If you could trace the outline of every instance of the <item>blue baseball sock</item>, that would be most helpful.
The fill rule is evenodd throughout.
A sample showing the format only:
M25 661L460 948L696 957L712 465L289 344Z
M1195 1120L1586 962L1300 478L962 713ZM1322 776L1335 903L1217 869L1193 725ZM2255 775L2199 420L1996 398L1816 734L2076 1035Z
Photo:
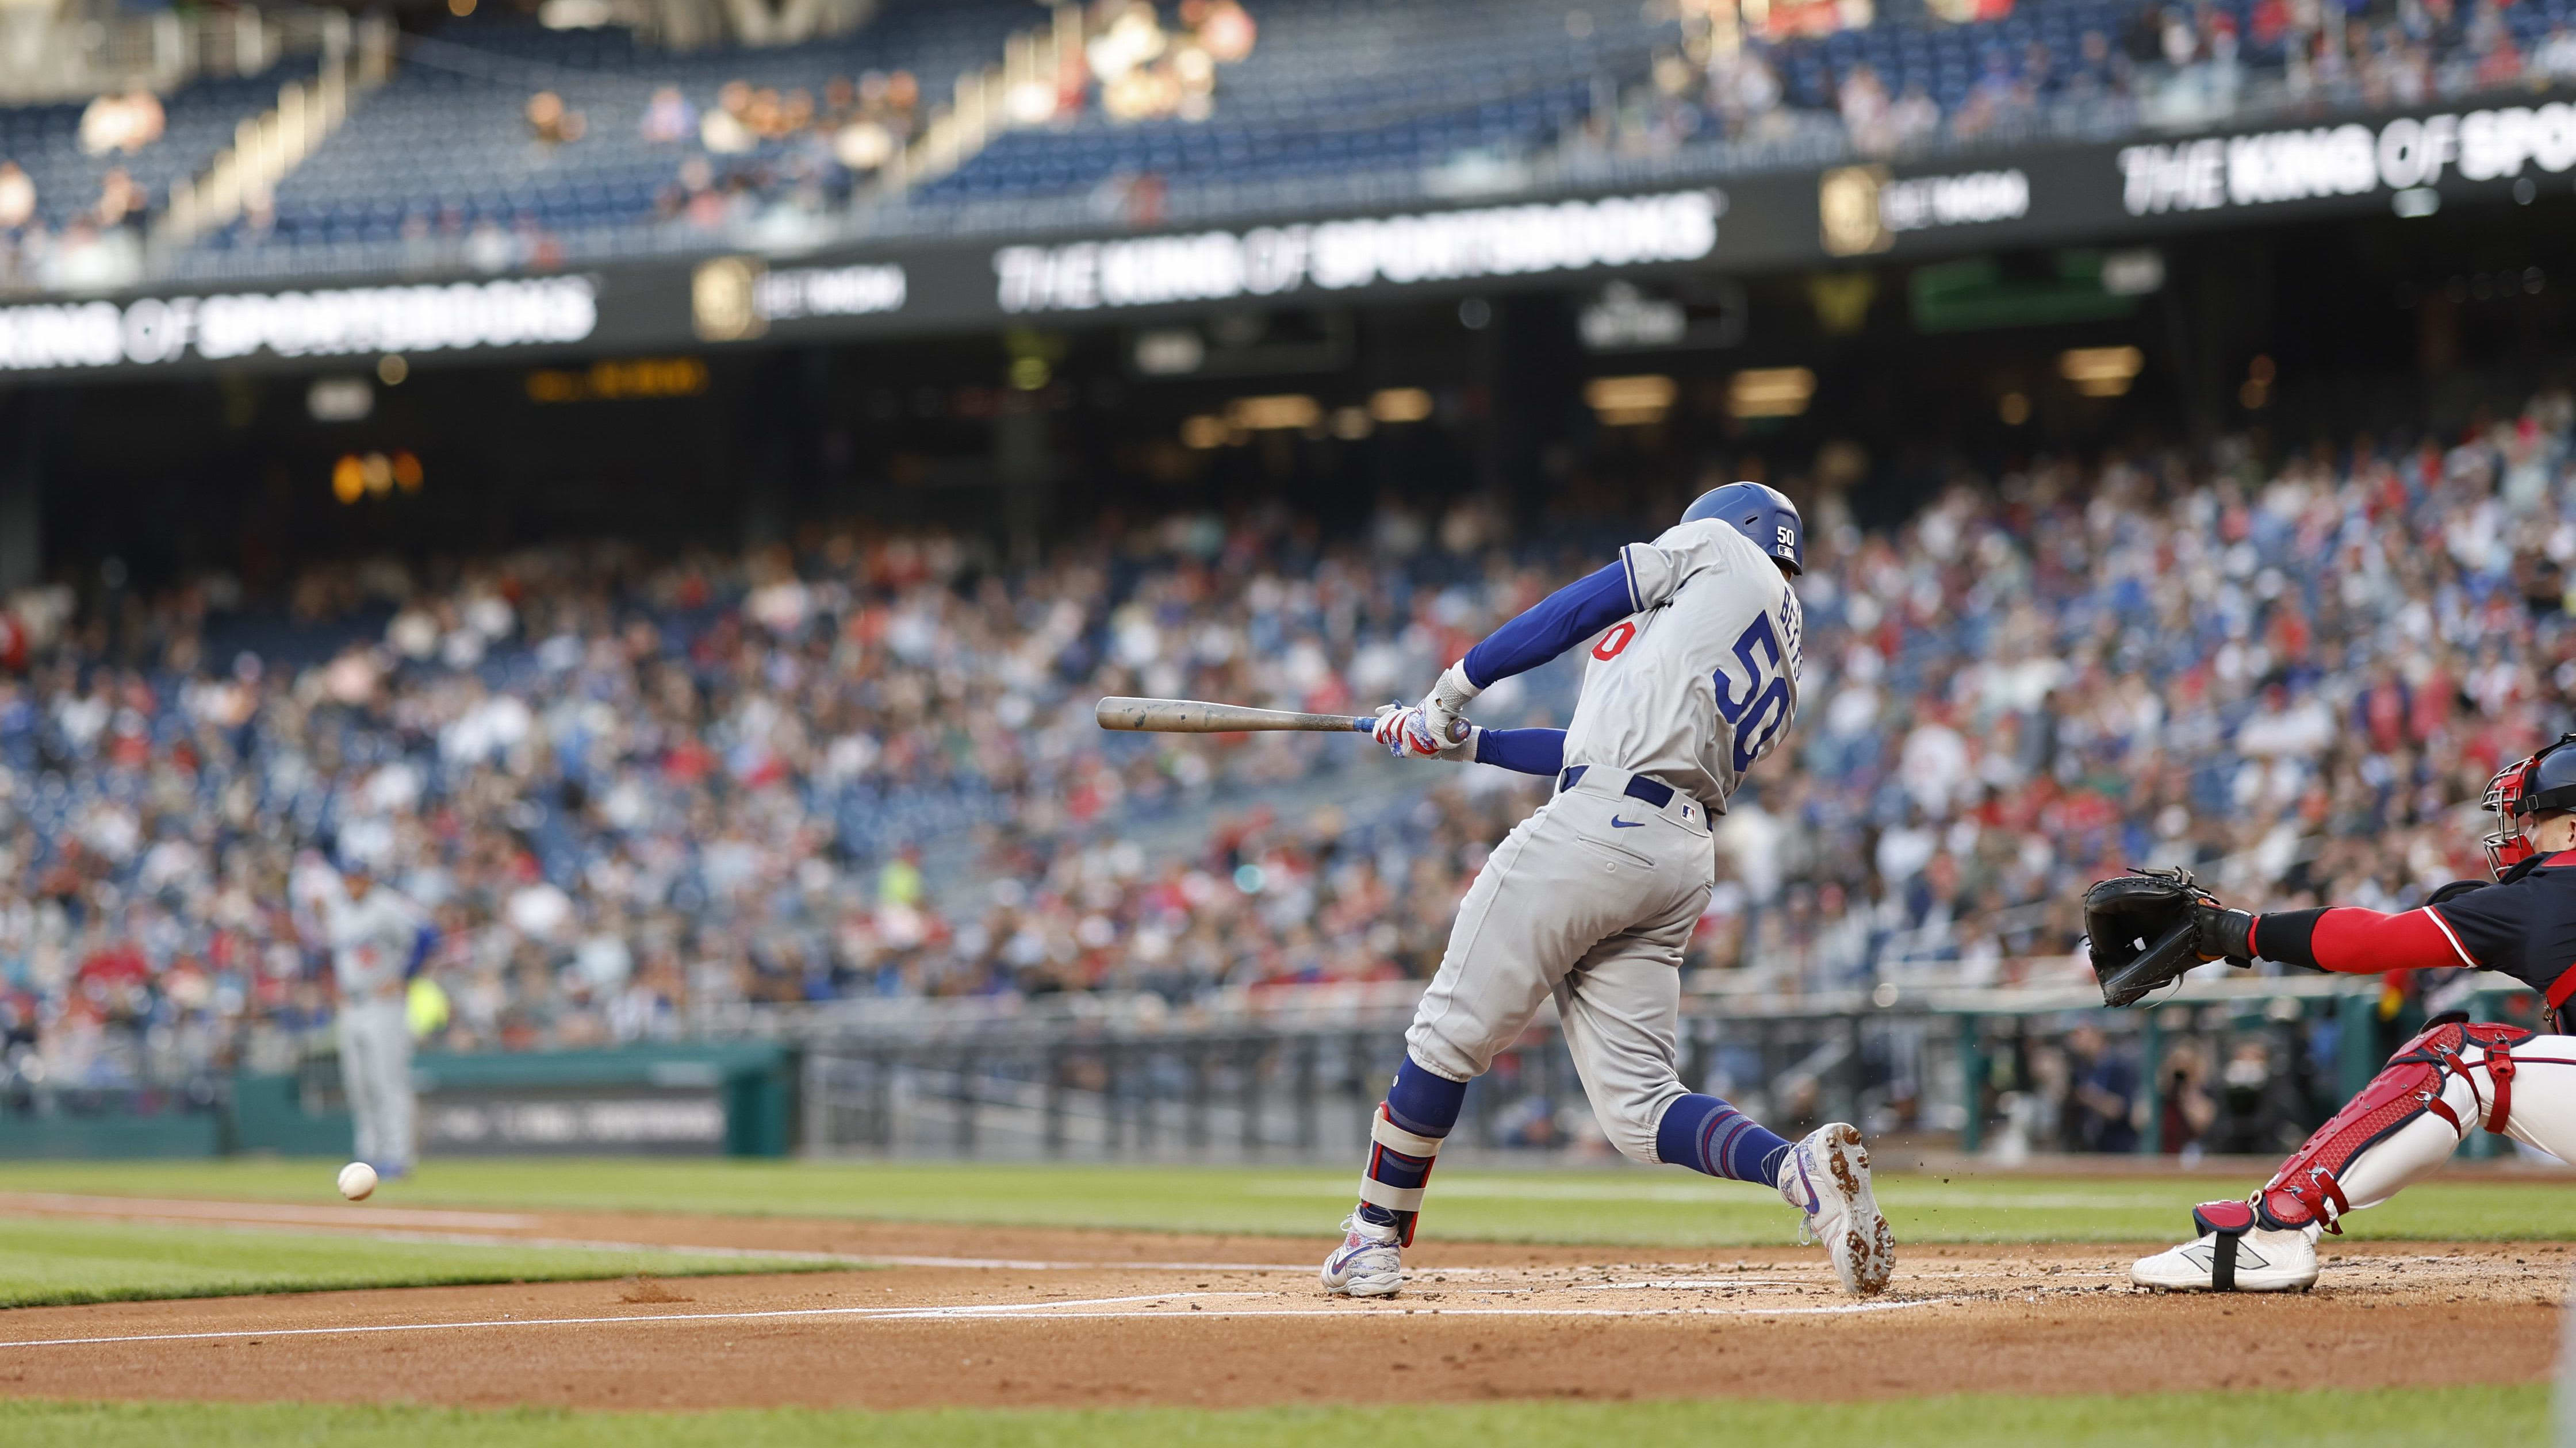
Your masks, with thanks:
M1387 1116L1394 1125L1421 1137L1444 1138L1453 1127L1462 1107L1466 1084L1445 1079L1420 1067L1408 1057L1402 1063L1385 1100ZM1424 1184L1435 1158L1398 1153L1384 1146L1373 1146L1367 1175L1392 1189L1418 1189ZM1406 1226L1411 1213L1363 1202L1357 1208L1360 1219L1381 1225Z
M1758 1124L1719 1097L1689 1093L1673 1103L1657 1127L1657 1151L1661 1161L1721 1177L1775 1186L1779 1168L1793 1144Z
M1462 1108L1467 1083L1448 1080L1419 1066L1408 1056L1401 1064L1386 1099L1391 1121L1408 1131L1428 1137L1444 1137L1453 1128Z

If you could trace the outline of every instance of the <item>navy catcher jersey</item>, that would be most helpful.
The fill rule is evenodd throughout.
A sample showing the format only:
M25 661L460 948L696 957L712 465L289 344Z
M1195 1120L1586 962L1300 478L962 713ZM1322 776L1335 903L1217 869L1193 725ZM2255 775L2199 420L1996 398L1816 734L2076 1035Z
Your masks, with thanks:
M2507 873L2501 882L2456 895L2428 908L2450 936L2464 963L2512 976L2545 995L2553 1009L2564 1005L2576 986L2576 900L2576 851L2564 851L2524 862Z

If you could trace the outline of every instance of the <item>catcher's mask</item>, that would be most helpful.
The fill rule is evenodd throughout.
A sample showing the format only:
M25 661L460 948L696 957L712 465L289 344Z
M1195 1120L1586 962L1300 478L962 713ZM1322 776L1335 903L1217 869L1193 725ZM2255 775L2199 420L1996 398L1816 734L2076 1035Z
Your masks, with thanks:
M2505 766L2493 777L2483 807L2498 816L2498 830L2482 841L2491 871L2498 877L2534 856L2538 851L2524 833L2527 824L2538 815L2576 811L2576 748L2576 734L2568 734L2534 754Z

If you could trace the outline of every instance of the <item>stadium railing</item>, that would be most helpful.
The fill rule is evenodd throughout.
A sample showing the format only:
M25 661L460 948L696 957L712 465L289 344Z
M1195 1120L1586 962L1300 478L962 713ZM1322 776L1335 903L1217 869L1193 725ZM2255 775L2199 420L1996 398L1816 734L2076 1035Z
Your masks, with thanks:
M1078 1160L1335 1161L1365 1148L1366 1120L1398 1058L1419 984L1386 982L1288 988L1177 1011L1149 993L835 1003L808 1007L735 1007L698 1013L681 1040L588 1051L438 1057L497 1080L671 1052L768 1050L781 1062L761 1139L810 1154ZM2137 1155L2169 1155L2168 1074L2180 1051L2198 1060L2194 1089L2215 1090L2221 1062L2242 1042L2263 1041L2296 1100L2285 1116L2298 1131L2314 1126L2375 1074L2392 1039L2377 978L2284 976L2186 981L2151 1007L2106 1011L2090 983L1994 988L1875 988L1797 996L1687 995L1681 1018L1681 1078L1785 1130L1843 1118L1914 1144L2009 1162L2067 1136L2048 1123L2065 1099L2025 1069L2028 1055L2060 1051L2079 1026L2097 1028L2134 1083L2129 1122ZM82 1078L49 1077L23 1056L0 1076L0 1155L202 1155L237 1147L236 1137L327 1151L309 1115L336 1087L333 1032L262 1030L231 1073L172 1044L102 1037L100 1070ZM1550 1008L1472 1090L1454 1144L1494 1161L1607 1157ZM2536 1024L2537 1001L2520 982L2480 975L2450 997L2480 1018ZM2496 1155L2502 1144L2476 1132L2465 1154Z
M1183 1017L1137 1002L1094 998L1071 1010L914 1001L880 1014L846 1010L735 1013L724 1028L796 1040L804 1051L803 1144L807 1153L1189 1160L1336 1160L1365 1148L1366 1119L1397 1059L1416 986L1349 987L1273 1011ZM2374 1075L2384 1055L2378 980L2304 976L2188 981L2150 1008L2110 1012L2091 986L1848 992L1768 999L1685 998L1682 1078L1784 1128L1842 1118L1918 1140L1953 1137L1961 1153L2011 1156L2028 1145L1998 1138L2019 1128L1993 1068L2013 1040L2053 1045L2080 1024L2095 1025L2137 1068L2132 1120L2139 1155L2163 1153L2169 1055L2186 1044L2214 1069L2238 1041L2261 1037L2282 1053L2327 1058L2300 1106L2311 1127ZM1594 1148L1603 1152L1550 1009L1471 1091L1455 1143L1502 1157ZM2532 996L2521 984L2481 976L2474 991L2481 1019L2528 1019ZM2469 1155L2498 1149L2482 1133Z

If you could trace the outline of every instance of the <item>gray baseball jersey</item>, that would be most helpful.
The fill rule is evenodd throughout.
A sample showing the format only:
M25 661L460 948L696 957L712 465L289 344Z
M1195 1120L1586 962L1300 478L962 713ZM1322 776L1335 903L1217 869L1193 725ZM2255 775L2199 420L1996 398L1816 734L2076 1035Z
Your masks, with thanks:
M1783 738L1797 709L1803 619L1795 592L1765 552L1721 520L1701 520L1678 524L1651 543L1632 544L1622 551L1636 613L1598 636L1589 647L1581 695L1566 735L1564 761L1652 775L1695 796L1711 814L1721 813L1747 770Z
M331 890L320 900L325 943L331 951L335 976L343 999L359 999L401 979L424 921L416 906L382 884L373 886L362 900L354 900L343 890Z

